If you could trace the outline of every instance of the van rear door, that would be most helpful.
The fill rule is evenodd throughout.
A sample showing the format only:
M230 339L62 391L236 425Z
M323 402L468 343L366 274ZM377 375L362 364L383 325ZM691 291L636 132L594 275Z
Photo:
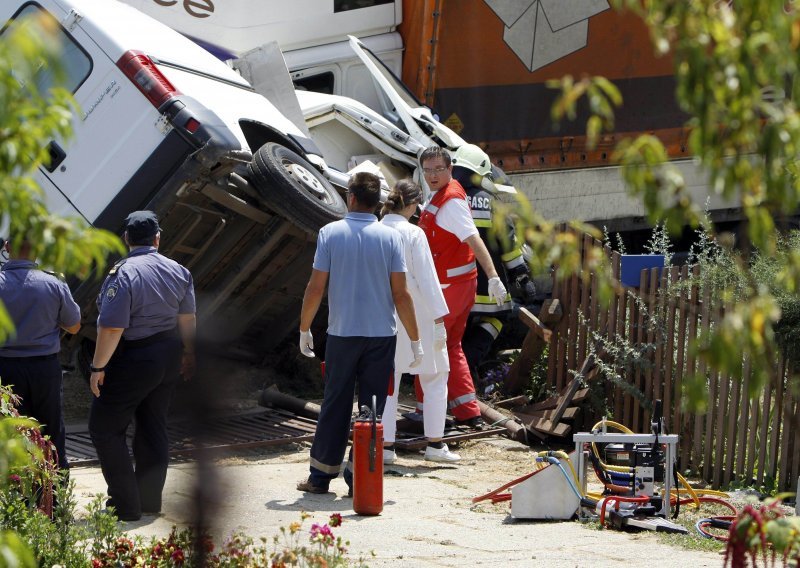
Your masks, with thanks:
M56 139L50 142L51 163L41 169L41 174L51 182L64 199L92 224L126 185L164 139L169 129L157 110L99 47L79 24L83 16L75 10L67 11L51 0L25 3L14 18L21 23L28 17L43 17L52 19L55 25L45 27L61 48L62 57L60 63L66 75L66 88L72 92L78 105L72 121L72 136L66 140ZM47 89L55 80L44 71L37 79L38 87Z

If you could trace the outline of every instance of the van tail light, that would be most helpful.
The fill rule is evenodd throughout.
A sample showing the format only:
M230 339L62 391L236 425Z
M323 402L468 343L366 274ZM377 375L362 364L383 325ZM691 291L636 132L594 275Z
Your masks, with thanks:
M155 107L159 108L172 97L181 94L160 71L149 57L139 51L127 51L117 62L117 67L130 79Z

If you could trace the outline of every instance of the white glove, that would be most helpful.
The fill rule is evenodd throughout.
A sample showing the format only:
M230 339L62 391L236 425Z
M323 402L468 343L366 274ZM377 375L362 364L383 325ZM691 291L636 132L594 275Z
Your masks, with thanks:
M488 284L488 293L490 298L495 300L498 306L501 306L506 300L507 291L505 287L498 276L496 276L489 279Z
M418 366L421 364L424 354L421 340L411 341L411 347L414 358L412 362L409 365L410 369Z
M434 341L433 345L435 351L443 351L446 347L447 334L444 322L440 322L435 324L434 331Z
M310 330L306 331L300 330L300 336L299 347L302 354L308 357L315 357L315 353L313 351L314 346L312 334Z

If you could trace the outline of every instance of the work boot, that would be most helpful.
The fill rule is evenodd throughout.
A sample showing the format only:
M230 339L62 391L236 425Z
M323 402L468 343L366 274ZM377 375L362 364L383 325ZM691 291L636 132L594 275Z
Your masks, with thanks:
M455 420L456 424L469 427L470 428L481 431L487 429L488 426L481 416L477 416L462 420Z
M413 422L423 422L423 413L416 410L408 412L402 414L402 417L407 419Z
M384 448L383 453L383 464L393 464L396 460L396 453L393 448Z
M450 463L459 461L462 458L457 454L450 452L447 444L442 444L442 448L436 448L430 445L426 447L424 458L427 461Z
M310 493L315 494L325 494L329 492L329 488L327 485L323 486L314 485L309 477L308 479L298 482L296 487L298 491Z

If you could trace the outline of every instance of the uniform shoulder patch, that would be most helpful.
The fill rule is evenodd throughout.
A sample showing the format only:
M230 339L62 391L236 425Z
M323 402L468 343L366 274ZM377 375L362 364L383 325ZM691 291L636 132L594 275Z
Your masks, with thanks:
M115 282L108 286L105 292L105 296L107 301L112 301L116 297L118 290L118 284Z

